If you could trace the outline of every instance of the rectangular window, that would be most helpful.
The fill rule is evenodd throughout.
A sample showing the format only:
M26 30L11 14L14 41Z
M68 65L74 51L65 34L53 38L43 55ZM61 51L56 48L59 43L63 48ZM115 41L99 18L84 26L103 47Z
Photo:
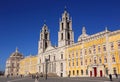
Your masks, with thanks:
M111 45L111 50L114 50L114 45L112 41L110 45Z
M78 66L78 60L76 60L76 66Z
M61 59L63 59L63 54L61 54Z
M77 70L77 75L79 75L79 70Z
M93 45L93 52L95 55L96 51L96 47L97 46Z
M98 47L98 51L100 54L101 49L99 45Z
M103 47L103 51L106 51L106 45L104 43Z
M56 59L54 55L54 57L54 62Z

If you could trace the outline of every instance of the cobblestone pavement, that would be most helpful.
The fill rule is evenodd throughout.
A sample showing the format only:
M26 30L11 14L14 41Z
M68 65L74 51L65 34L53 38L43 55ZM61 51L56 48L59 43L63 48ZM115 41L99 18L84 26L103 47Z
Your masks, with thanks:
M7 78L5 77L0 77L0 82L111 82L108 78L99 78L95 77L97 78L91 77L93 78L87 77L82 77L76 78L78 77L70 78L59 78L61 77L53 78L48 78L46 81L44 77L43 78L39 78L39 80L32 79L31 77L22 77L24 78L16 77ZM118 79L113 79L113 81L112 82L120 82L120 78Z

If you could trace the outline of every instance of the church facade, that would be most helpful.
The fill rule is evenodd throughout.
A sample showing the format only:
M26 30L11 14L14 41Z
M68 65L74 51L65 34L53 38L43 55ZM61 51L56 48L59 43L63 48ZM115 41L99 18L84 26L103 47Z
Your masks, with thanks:
M50 36L50 34L48 28L46 24L43 25L42 30L40 34L40 39L38 45L38 55L39 59L38 57L39 61L38 61L39 63L39 72L47 73L46 72L46 68L48 71L48 73L55 73L59 76L64 77L66 76L66 64L65 53L65 49L67 45L70 45L74 43L74 34L72 30L72 21L69 16L69 15L66 10L65 10L63 14L62 13L62 17L59 24L60 24L60 26L58 34L58 47L54 46L51 45ZM46 66L46 61L47 63L47 69ZM48 61L45 60L49 59L48 60Z

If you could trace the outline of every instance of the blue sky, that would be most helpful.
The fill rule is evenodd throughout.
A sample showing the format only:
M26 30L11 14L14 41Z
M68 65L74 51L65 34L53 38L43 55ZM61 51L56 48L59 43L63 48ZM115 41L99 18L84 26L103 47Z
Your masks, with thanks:
M93 34L104 30L107 25L108 29L112 31L120 29L120 1L118 0L0 0L0 70L4 70L5 66L5 62L12 52L14 52L16 47L18 47L20 52L26 56L30 54L36 55L38 50L38 43L40 32L40 30L44 23L44 20L46 20L46 25L47 23L49 30L50 28L50 38L53 45L57 44L58 40L59 21L59 17L60 19L62 14L64 10L65 5L67 8L67 10L72 18L73 24L73 28L75 40L76 43L81 31L82 27L85 26L88 34Z

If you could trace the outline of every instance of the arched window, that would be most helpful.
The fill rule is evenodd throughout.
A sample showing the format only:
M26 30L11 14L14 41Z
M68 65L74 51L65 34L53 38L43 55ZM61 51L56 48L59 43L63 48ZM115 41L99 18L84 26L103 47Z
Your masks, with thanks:
M77 70L77 75L79 75L79 70Z
M83 75L83 70L81 70L81 75Z

